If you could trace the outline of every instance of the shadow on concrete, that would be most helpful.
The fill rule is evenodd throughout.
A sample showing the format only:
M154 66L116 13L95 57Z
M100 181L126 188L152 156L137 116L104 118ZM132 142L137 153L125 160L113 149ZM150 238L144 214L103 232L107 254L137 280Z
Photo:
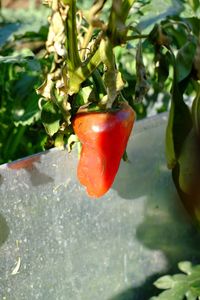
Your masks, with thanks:
M24 159L11 163L7 165L9 169L17 170L24 169L29 175L31 182L33 186L37 186L47 184L54 181L54 179L48 175L38 170L37 165L38 164L40 163L40 155L33 155L33 156L26 159Z
M7 223L4 217L0 214L0 246L8 239L9 233L9 228Z

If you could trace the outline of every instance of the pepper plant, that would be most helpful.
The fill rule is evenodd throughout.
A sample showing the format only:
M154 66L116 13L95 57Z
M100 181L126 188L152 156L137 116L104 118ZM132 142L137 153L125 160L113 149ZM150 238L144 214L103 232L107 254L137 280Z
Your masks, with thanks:
M88 11L80 10L74 0L50 0L46 2L52 10L48 36L46 44L47 56L51 57L51 66L44 82L36 91L42 96L40 103L42 120L48 134L55 137L55 145L63 145L67 139L69 150L71 145L78 138L74 135L72 123L73 118L77 118L82 113L87 113L87 119L96 112L104 112L108 117L109 113L114 114L114 110L120 110L121 104L124 100L123 90L125 86L123 76L116 64L115 51L116 46L124 47L132 40L138 40L136 54L133 58L136 62L135 101L140 102L147 93L150 87L147 77L142 54L142 46L149 42L154 48L155 58L155 68L158 84L163 85L172 71L171 98L171 103L168 124L166 134L166 154L168 167L172 169L173 178L180 195L183 199L185 194L196 193L195 183L198 176L197 162L188 161L188 156L192 156L189 151L199 152L195 148L199 133L199 75L200 71L199 62L199 46L198 42L199 30L199 19L183 18L165 19L159 23L154 24L153 28L147 35L143 33L139 26L130 21L130 16L135 4L135 0L119 0L111 1L101 0L95 1ZM95 171L100 173L101 178L104 171L111 166L106 158L107 154L98 139L103 139L102 135L98 135L96 151L101 161L99 168ZM184 93L197 93L191 110L184 100ZM82 168L86 168L82 176L89 176L89 157L91 152L81 153L85 156ZM182 41L177 40L176 33L176 28L183 33ZM198 3L190 2L194 13L198 11L199 7ZM102 13L106 6L107 16L103 20ZM77 129L75 133L81 138L81 130ZM112 142L120 143L120 134L119 139ZM109 123L107 116L104 123ZM119 165L118 161L115 172L116 173ZM182 6L178 0L176 4ZM80 126L86 128L81 122ZM91 150L95 145L90 145ZM84 144L88 142L86 137ZM124 145L124 151L128 141ZM96 126L94 122L91 126Z
M8 12L2 9L0 18L3 29L9 38L2 41L0 50L1 80L0 86L1 96L0 125L2 134L0 138L0 163L6 162L39 151L45 147L59 146L67 143L69 149L77 138L74 133L72 122L81 110L87 112L117 110L125 98L134 109L138 119L147 115L152 111L159 112L167 110L170 102L170 111L166 137L166 151L167 163L173 174L173 178L178 191L185 204L193 216L198 219L199 214L197 210L199 193L197 188L198 168L198 149L199 123L198 119L199 95L199 12L200 8L199 1L194 0L186 1L175 0L127 1L78 1L44 1L50 9L49 26L45 26L46 14L42 9L38 10L44 17L41 24L38 18L32 25L20 26L11 36L7 34L11 27L23 20L22 16L17 16L17 11ZM38 90L38 96L34 92L34 87L39 84L45 75L45 81ZM41 125L41 120L49 136L48 142ZM46 55L42 56L45 43ZM23 49L29 40L28 49ZM37 105L40 96L39 104L40 112ZM30 23L29 17L26 24Z
M76 1L46 1L52 9L48 38L46 43L47 55L52 57L52 64L45 81L38 89L38 93L44 97L41 100L42 114L42 118L48 133L53 136L58 130L60 134L66 135L71 134L70 127L72 118L80 107L86 110L105 110L111 108L116 100L123 97L120 92L125 85L120 72L116 67L114 52L114 47L126 43L130 26L126 26L125 22L127 18L134 1L113 1L107 23L101 20L101 13L107 1L96 1L89 11L85 12L77 9ZM58 122L53 123L48 121L49 116L54 117ZM62 114L63 122L60 122ZM62 123L61 127L59 123Z
M134 1L118 0L111 3L109 15L106 22L101 19L101 13L107 1L95 1L90 10L85 13L77 8L76 1L47 1L52 10L48 37L46 45L47 55L52 55L52 65L44 83L39 88L37 92L43 96L40 101L42 111L41 116L46 130L51 137L57 133L55 144L64 144L64 137L67 136L68 148L76 139L73 129L83 144L78 170L78 176L81 183L85 185L90 196L98 197L103 195L113 183L121 159L125 151L134 120L134 113L127 103L125 109L124 98L121 92L124 86L122 76L116 65L114 50L115 46L126 44L127 40L143 37L138 33L130 35L134 30L131 25L127 25L126 21ZM137 65L138 74L137 93L139 99L148 89L148 85L141 53L141 43L139 43ZM115 143L122 145L116 148ZM72 121L76 114L74 125Z
M166 132L166 161L178 192L186 208L196 222L200 223L200 191L199 187L200 173L200 82L200 4L198 0L114 0L78 1L72 0L45 0L45 4L50 8L49 27L43 25L38 29L42 50L45 42L45 56L41 58L34 47L31 60L29 52L24 55L19 50L13 58L12 43L22 38L36 37L32 29L22 31L0 49L1 76L4 76L0 83L1 100L0 121L1 134L0 138L1 162L20 157L14 156L21 141L23 150L28 145L27 154L31 154L34 147L38 142L40 132L44 141L45 137L40 124L42 122L48 134L50 146L62 146L67 143L69 151L73 143L79 139L82 143L82 154L78 170L79 180L86 186L89 194L96 197L103 195L110 187L118 168L121 157L125 149L135 117L132 107L138 116L145 116L148 109L153 103L158 105L160 96L164 96L162 105L156 109L159 113L169 108L168 121ZM196 299L200 297L199 284L199 266L195 267L185 261L178 266L185 274L165 277L156 282L156 286L166 290L154 299ZM38 96L33 93L33 89L45 75L45 80L37 90ZM107 131L104 125L114 120L118 122L112 123L112 131ZM32 130L31 145L26 134L29 125ZM95 131L88 131L85 121L92 120L91 126ZM90 173L95 182L89 185L86 173ZM87 142L90 136L99 141L96 145ZM16 107L23 102L24 114ZM124 124L130 128L124 131ZM10 126L10 114L13 118ZM36 108L38 101L40 110ZM83 123L83 131L79 130ZM25 155L22 150L19 155ZM115 168L111 173L111 166Z

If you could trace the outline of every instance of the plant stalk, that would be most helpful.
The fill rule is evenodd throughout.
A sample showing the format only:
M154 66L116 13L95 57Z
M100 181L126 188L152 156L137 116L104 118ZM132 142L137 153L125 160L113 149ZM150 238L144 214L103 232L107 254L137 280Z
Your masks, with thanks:
M150 36L148 35L143 34L145 35L140 34L142 35L128 36L126 37L126 41L129 41L137 39L147 38Z
M101 62L100 52L98 48L97 50L88 62L82 64L82 66L79 66L76 70L75 72L71 72L70 75L69 90L69 94L71 94L78 93L81 83L85 81L96 69L100 64Z
M69 10L68 12L66 30L67 28L67 38L66 45L68 57L67 56L68 64L68 65L71 71L73 71L81 65L81 61L79 55L77 39L77 35L76 16L76 0L63 0L63 2L64 4L69 6Z
M113 45L121 44L121 40L124 40L124 36L127 34L127 30L125 24L125 22L128 16L130 10L135 1L135 0L114 0L112 1L112 5L111 12L109 18L108 27L107 31L110 39Z
M124 0L122 4L122 8L121 9L122 13L121 17L124 24L128 16L129 12L135 1L136 0Z

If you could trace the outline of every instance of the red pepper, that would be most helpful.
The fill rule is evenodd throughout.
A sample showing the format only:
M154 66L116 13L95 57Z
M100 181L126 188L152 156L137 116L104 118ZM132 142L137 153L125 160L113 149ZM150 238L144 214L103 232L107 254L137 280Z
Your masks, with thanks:
M73 121L73 125L74 131L82 144L82 148L77 171L77 175L81 184L86 186L88 195L96 198L105 194L111 186L114 180L119 167L120 161L126 149L127 143L134 123L135 117L134 111L127 103L123 103L118 110L111 110L104 112L91 112L77 113Z

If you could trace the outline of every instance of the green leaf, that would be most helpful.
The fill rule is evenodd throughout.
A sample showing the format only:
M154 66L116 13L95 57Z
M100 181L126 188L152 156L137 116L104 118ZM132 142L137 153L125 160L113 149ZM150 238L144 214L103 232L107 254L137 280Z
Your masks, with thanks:
M169 114L168 123L166 131L166 154L167 162L168 166L170 169L174 167L177 160L180 154L181 150L183 144L185 139L192 127L192 122L189 108L188 107L184 102L178 85L174 85L174 90L172 94L172 101L170 110Z
M58 131L60 127L60 123L61 115L58 109L58 108L53 102L49 101L45 103L42 108L41 117L45 129L50 136L52 136Z
M197 85L197 96L193 103L192 110L193 123L193 127L188 134L185 139L180 150L179 156L177 160L177 166L172 174L175 185L181 199L186 208L192 217L199 220L200 216L199 211L199 206L200 190L199 186L200 178L200 173L199 169L200 163L199 153L200 149L199 144L199 126L200 122L199 97L200 88ZM188 266L188 270L185 269L186 272L190 272L190 266ZM182 271L186 266L182 266Z
M174 168L177 161L179 157L184 141L186 138L192 127L192 120L190 111L188 107L185 103L183 99L183 93L188 83L188 80L178 83L177 79L177 75L176 62L173 58L174 70L174 74L172 90L171 95L172 96L171 100L171 104L168 121L166 132L166 154L167 164L170 169Z
M145 5L144 6L139 12L143 14L143 16L140 20L139 24L137 26L138 30L141 31L147 28L148 28L148 32L151 30L153 25L161 21L167 17L169 16L173 16L179 14L183 9L183 5L180 1L176 0L151 0L149 4Z
M34 107L32 108L29 106L26 110L20 109L14 111L15 114L14 119L15 120L14 123L15 126L23 125L24 126L28 125L29 126L33 124L40 119L41 114L40 113L39 109L37 108L34 109ZM32 104L31 102L30 104Z
M159 65L157 70L158 76L158 81L159 87L161 90L164 86L164 83L168 77L169 75L169 64L170 66L169 52L165 53L166 54L161 53L159 59Z
M179 262L178 264L178 268L183 272L189 275L191 274L192 270L192 263L188 261L182 261L184 262Z
M24 58L23 56L19 55L15 55L13 56L0 56L0 63L18 64L26 63L30 58Z
M41 28L47 27L47 22L49 13L49 9L48 9L44 6L39 9L35 10L29 10L29 13L27 13L27 10L19 9L15 10L11 9L2 8L1 11L0 21L3 23L8 23L3 26L2 25L0 36L0 47L4 46L6 43L15 40L17 36L18 38L23 36L28 33L32 34L33 33L38 33L41 37L44 31L42 31L40 35L40 30L44 30ZM3 17L1 21L1 16Z
M0 63L16 65L21 66L26 68L26 72L30 71L39 73L41 71L41 67L40 63L36 58L34 54L30 49L25 48L20 51L16 51L12 53L14 54L7 56L0 56Z
M174 119L175 119L174 114L175 116L174 109L174 102L171 102L171 104L168 118L168 122L166 130L165 143L165 151L166 155L167 165L169 169L173 169L175 166L177 161L176 156L174 145L173 131Z
M58 133L60 134L57 134L55 141L55 147L60 148L64 148L64 134L62 133Z
M184 9L181 14L180 17L199 17L199 12L200 14L199 7L200 9L199 3L198 3L198 7L195 8L193 4L191 3L194 1L196 1L196 0L190 0L188 1L183 1L185 2L184 5ZM197 2L199 2L199 0L197 0Z
M157 280L154 284L154 285L160 289L164 289L165 291L155 297L152 297L151 300L196 300L198 299L196 298L200 296L200 267L199 265L195 266L193 266L188 262L182 262L178 264L180 268L185 270L189 268L191 270L190 271L187 275L183 274L178 274L171 276L170 275L164 276Z
M172 288L174 284L174 280L173 280L172 276L166 275L167 276L163 276L157 280L154 284L157 288L162 289L168 289Z
M40 117L40 113L38 105L38 102L39 98L35 91L35 86L38 82L38 80L37 76L29 75L26 73L22 74L21 74L18 80L12 84L11 92L13 97L15 100L13 104L12 111L13 118L15 126L23 125L24 126L33 124L37 121L38 121Z
M189 300L197 300L197 297L193 295L191 291L188 291L186 294L186 299Z
M19 29L20 25L19 23L10 23L12 24L7 24L3 26L1 26L0 35L0 47L3 47L7 42L13 34L13 33Z
M191 130L187 137L186 138L184 143L183 144L180 155L178 160L179 166L179 185L182 191L187 194L191 195L195 190L196 184L198 184L197 178L198 179L199 178L198 173L198 166L200 162L198 156L199 156L198 152L197 141L196 136L194 130Z
M200 159L199 155L200 149L197 135L196 135L194 127L187 136L183 145L181 151L176 167L173 169L172 174L173 180L181 200L190 216L191 216L193 221L198 224L200 220L200 209L199 205L200 193L200 184L199 186L200 178L200 168L199 170L200 163ZM189 265L187 271L186 266L183 266L185 272L190 272Z
M27 73L23 73L13 85L12 89L11 90L14 97L15 95L15 101L17 97L17 101L24 102L22 101L27 102L29 98L34 97L32 96L37 96L37 99L39 98L36 94L36 93L34 88L38 81L38 79L37 77L32 75L28 75ZM36 106L37 104L37 100L36 101ZM35 95L32 95L33 94Z
M195 11L199 8L200 4L199 0L190 0L188 1L193 10Z
M195 39L194 38L190 38L190 40L179 50L176 58L177 70L177 78L178 82L179 82L186 78L190 73L192 69L193 62L197 44Z
M186 23L192 28L192 32L198 37L200 32L200 19L196 17L191 17L190 15L190 17L183 19L185 23Z
M92 90L91 86L85 86L87 87L83 87L80 91L78 95L77 93L77 96L76 96L79 102L80 106L88 103L88 100L90 95L92 91Z
M196 91L197 93L195 98L192 104L192 115L194 127L196 132L199 137L200 135L200 84L197 84Z

